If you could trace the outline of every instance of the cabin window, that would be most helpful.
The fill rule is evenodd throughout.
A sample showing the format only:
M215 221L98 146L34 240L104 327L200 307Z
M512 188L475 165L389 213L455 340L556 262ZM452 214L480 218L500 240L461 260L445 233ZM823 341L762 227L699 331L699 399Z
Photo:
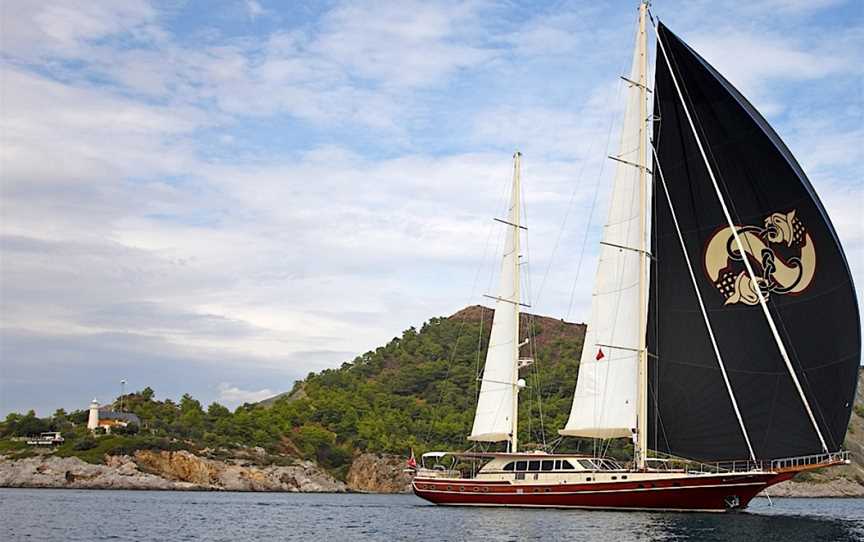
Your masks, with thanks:
M623 480L627 479L627 476L625 475L620 478Z
M546 471L550 471L554 469L554 461L552 460L542 460L541 470Z
M527 461L517 461L516 464L516 470L519 471L526 471L527 469Z
M587 477L586 480L587 481L589 482L593 480L592 479L591 477Z
M504 471L513 471L514 469L514 462L508 462L503 468Z
M591 461L587 460L580 459L578 461L581 466L586 469L591 470L595 468L594 464Z
M611 479L613 480L617 480L617 476L612 476Z
M535 471L535 472L540 470L540 463L542 462L533 460L528 462L528 470L531 471Z
M569 460L562 460L561 463L561 468L564 470L574 470L574 466L570 462Z
M554 464L554 468L555 470L559 470L562 468L561 465L561 460L555 460Z

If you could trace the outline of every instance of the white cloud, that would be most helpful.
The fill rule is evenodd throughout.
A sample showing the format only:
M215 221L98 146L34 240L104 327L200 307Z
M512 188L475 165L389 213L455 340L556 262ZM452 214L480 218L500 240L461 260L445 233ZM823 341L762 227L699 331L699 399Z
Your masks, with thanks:
M228 383L220 383L218 387L220 401L224 402L230 406L234 406L245 403L255 403L276 395L272 390L266 388L258 390L247 390L241 389Z
M573 190L575 203L540 300L532 300L538 313L565 315L591 206L611 121L620 111L613 82L630 56L632 19L611 25L603 6L564 8L525 19L498 5L483 3L338 3L265 34L229 38L215 29L193 43L167 30L166 13L141 2L85 3L65 20L68 3L39 2L4 14L0 232L3 332L21 343L26 356L83 365L89 357L132 359L142 368L158 349L160 368L183 358L201 372L213 371L205 392L215 396L218 382L238 399L277 393L307 371L337 365L392 338L406 327L479 301L492 279L500 231L490 218L500 215L510 179L512 150L522 149L533 287L540 288ZM803 163L835 220L861 285L861 223L855 202L861 186L860 128L837 120L857 114L817 103L787 111L782 103L800 103L801 95L786 95L791 84L826 90L826 82L850 81L850 56L835 54L822 63L826 45L789 33L739 25L735 34L705 31L719 20L704 17L690 30L711 61L757 95L759 106L777 104L772 120ZM605 213L602 193L578 283L574 319L585 320L594 269L594 237ZM836 33L844 44L854 42L855 29ZM282 375L276 384L248 375ZM250 379L224 373L232 365ZM74 357L56 354L74 343ZM746 55L751 47L766 55Z
M267 13L267 12L259 2L255 0L245 0L245 2L247 13L250 19L254 19L263 15Z

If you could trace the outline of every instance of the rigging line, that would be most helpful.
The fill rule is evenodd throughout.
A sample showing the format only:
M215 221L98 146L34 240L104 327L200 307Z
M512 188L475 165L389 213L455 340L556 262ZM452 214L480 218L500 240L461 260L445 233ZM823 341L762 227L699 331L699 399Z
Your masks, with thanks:
M692 285L697 298L713 349L721 371L731 402L749 451L751 459L755 462L756 457L733 391L719 349L705 306L696 278L693 268L672 202L670 195L655 147L652 144L652 150L655 165L659 174L671 215L688 270Z
M537 391L536 393L538 413L540 425L540 430L541 440L545 448L546 440L545 425L542 406L542 377L539 365L539 357L536 342L536 316L532 314L529 317L528 327L529 341L529 355L534 361L531 367L531 371L534 377L534 385Z
M824 452L829 453L824 437L802 388L789 356L770 311L749 259L745 255L744 247L730 213L715 175L695 126L664 45L658 33L658 43L662 52L681 103L712 183L725 217L730 228L750 278L761 308L771 330L778 348L806 410L812 424L817 433Z
M474 278L468 301L469 306L475 295L484 263L486 259L494 228L495 223L490 221L484 247ZM456 349L461 338L465 327L466 319L462 319L459 324L456 336L448 363L443 382L448 382L456 354ZM432 419L427 431L426 436L424 440L428 442L430 436L433 430L435 415L440 408L446 393L446 387L442 387L438 400L435 405L431 410ZM481 322L480 341L482 341L482 324ZM504 196L507 201L505 205L509 205L509 198ZM482 319L483 309L481 304L480 308ZM479 398L479 384L477 394Z
M617 288L605 293L616 293L612 318L613 325L609 336L611 344L617 344L616 335L619 330L618 325L623 295L620 293L634 285L624 288L624 281L628 267L628 259L625 255L624 259L619 259L612 272L617 273L618 279ZM624 169L619 165L616 170L613 182L612 197L616 196L616 191L620 188L618 184L619 179L623 183L635 181L633 172ZM622 124L621 145L623 146L628 139L627 129L633 127L628 125L628 120L632 123L633 110L629 109L633 106L632 95L627 95L628 102L625 108L625 118ZM611 380L610 373L612 362L616 358L615 353L610 352L610 359L603 366L604 371L602 397L608 398L608 392ZM634 226L634 220L628 220L624 225L623 238L629 240ZM600 395L596 395L594 405L595 425L600 425L600 409L597 403ZM634 189L630 193L629 209L633 209L637 202L638 191ZM638 132L640 137L645 136L640 125ZM641 216L641 211L633 217L637 218ZM605 454L609 444L607 443L603 452ZM600 268L601 262L598 262L598 273ZM639 315L640 322L642 317Z
M594 214L599 196L600 188L607 160L603 159L600 164L599 172L594 187L594 192L585 227L585 234L584 234L571 290L565 319L569 320L575 299L575 292L578 285L586 249L590 235ZM611 111L604 148L608 154L617 111ZM612 94L610 91L607 106L620 101L623 85L619 78L616 83L614 102L611 100ZM633 41L634 49L638 36L638 21L634 24ZM620 72L624 71L628 61L625 57L622 61ZM561 232L570 212L569 206ZM575 196L575 188L572 196Z
M529 400L529 436L531 433L531 426L533 419L533 399L536 398L540 423L541 439L545 446L546 438L542 407L542 380L536 348L536 318L534 314L526 314L527 318L526 325L526 337L529 341L529 356L534 360L531 371L534 375L535 389L531 390ZM532 299L537 300L532 295L530 240L526 234L525 240L526 262L526 271L520 274L525 282L526 299L530 305ZM528 221L527 205L524 197L520 197L523 222L527 227Z
M579 257L577 261L576 271L569 298L568 307L565 317L569 321L575 298L575 292L578 285L585 254L591 230L591 226L600 192L600 185L602 181L605 168L606 159L601 162L597 180L594 187L594 193L590 207L585 228L585 232L580 250ZM614 125L614 114L610 121L605 146L607 151L611 142L611 136Z
M480 365L480 360L482 349L483 332L486 312L484 307L480 306L480 321L477 350L475 364L475 377L474 386L475 390L474 397L475 395L475 405L479 399L481 371Z

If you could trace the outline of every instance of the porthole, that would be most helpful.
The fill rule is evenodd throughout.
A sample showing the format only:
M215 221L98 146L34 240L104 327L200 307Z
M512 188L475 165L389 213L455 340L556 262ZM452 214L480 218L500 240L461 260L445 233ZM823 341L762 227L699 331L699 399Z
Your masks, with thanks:
M460 486L459 489L460 492L465 491L465 486Z
M485 493L489 491L489 488L487 487L483 487L481 491Z
M611 479L613 480L617 480L617 476L612 476Z
M551 492L551 489L549 488L544 488L544 492Z
M480 490L480 488L476 486L475 486L471 489L475 492L479 492Z
M625 475L620 478L623 480L627 479L627 476Z
M448 484L447 489L448 491L452 491L453 490L453 486L449 485Z
M587 481L589 482L593 480L592 479L591 477L587 477L586 480Z

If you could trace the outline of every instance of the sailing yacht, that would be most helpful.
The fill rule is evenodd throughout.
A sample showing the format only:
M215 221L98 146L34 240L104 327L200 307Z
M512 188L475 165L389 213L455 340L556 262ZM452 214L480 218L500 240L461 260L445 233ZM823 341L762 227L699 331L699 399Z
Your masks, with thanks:
M621 138L607 219L604 227L587 331L569 420L558 432L565 437L634 439L634 460L626 465L604 456L519 451L517 437L518 393L525 385L518 372L532 360L520 358L520 154L514 155L514 175L498 296L470 442L507 442L507 453L425 453L412 481L415 494L436 504L706 511L743 509L756 494L803 471L850 462L842 446L854 398L861 348L859 312L848 264L827 212L792 154L757 110L717 71L663 24L655 24L645 1L639 7L638 27ZM655 28L657 44L653 88L649 88L647 34L648 22Z

